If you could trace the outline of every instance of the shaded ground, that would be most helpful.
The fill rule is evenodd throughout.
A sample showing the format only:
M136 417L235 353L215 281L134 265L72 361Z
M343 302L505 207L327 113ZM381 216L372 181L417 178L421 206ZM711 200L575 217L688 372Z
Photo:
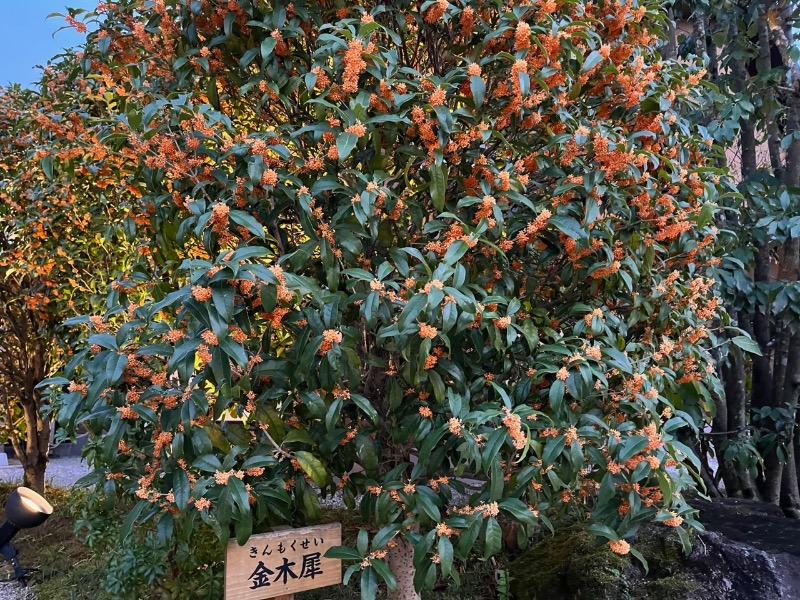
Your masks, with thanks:
M774 505L752 500L732 498L722 498L711 502L695 500L690 503L701 511L699 521L710 531L718 532L729 539L750 545L769 553L784 553L800 557L800 520L786 518L780 508Z

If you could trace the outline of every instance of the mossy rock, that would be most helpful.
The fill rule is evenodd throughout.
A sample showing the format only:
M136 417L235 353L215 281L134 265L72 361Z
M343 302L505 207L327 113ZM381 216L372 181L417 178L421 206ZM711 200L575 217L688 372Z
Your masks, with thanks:
M605 545L598 545L594 537L577 524L557 531L554 536L546 538L508 566L508 571L512 578L512 591L516 600L643 600L647 599L670 600L685 600L700 586L683 564L682 548L677 536L663 528L644 528L637 537L636 545L648 561L650 570L648 574L628 556L618 556Z

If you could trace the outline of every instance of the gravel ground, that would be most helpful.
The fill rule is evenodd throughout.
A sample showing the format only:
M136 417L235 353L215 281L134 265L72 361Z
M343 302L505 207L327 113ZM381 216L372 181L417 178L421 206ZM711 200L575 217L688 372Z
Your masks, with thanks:
M0 600L37 600L36 595L29 589L21 588L17 583L2 583L0 586Z
M46 479L48 485L56 487L66 487L70 486L81 477L88 473L88 467L82 462L80 457L66 457L62 458L51 458L48 465ZM0 467L0 481L11 482L21 482L23 477L23 470L18 461L10 458L8 467Z

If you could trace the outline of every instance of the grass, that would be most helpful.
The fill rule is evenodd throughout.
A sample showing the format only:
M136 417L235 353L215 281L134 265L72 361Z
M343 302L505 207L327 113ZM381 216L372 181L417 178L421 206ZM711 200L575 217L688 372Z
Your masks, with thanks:
M105 575L103 558L92 554L82 543L74 531L74 521L69 510L70 491L49 487L47 497L54 507L54 513L44 524L34 529L21 531L14 539L23 565L40 569L31 576L39 600L114 600L113 596L103 591L102 585ZM451 581L440 581L436 589L422 594L423 600L486 600L498 598L497 581L497 569L503 569L512 557L506 552L497 558L487 561L477 559L458 565L461 582L458 587ZM357 573L347 586L333 586L296 594L297 600L353 600L359 597L358 584L359 578ZM360 527L357 513L341 509L325 511L323 522L342 522L344 543L354 543ZM0 505L4 505L5 501L18 484L0 483ZM7 578L13 575L9 562L0 563L0 578ZM385 589L381 588L378 598L385 598Z
M69 492L59 488L48 488L47 498L54 507L53 515L39 527L22 531L12 540L19 552L20 561L23 566L40 569L31 575L39 598L49 600L114 600L99 587L103 577L103 561L89 552L74 534L74 522L68 511ZM14 484L0 483L0 504L4 505L9 494L18 486ZM9 563L4 561L0 566L0 578L10 578L13 574Z

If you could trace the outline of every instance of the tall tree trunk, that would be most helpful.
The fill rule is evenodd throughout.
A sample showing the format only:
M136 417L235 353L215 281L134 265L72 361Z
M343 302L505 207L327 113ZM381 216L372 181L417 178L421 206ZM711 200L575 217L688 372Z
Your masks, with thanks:
M795 417L798 407L798 400L800 396L800 330L791 337L784 385L781 396L782 406L786 407L791 417L788 427L787 460L783 468L784 472L782 478L781 505L790 516L800 518L800 492L798 484L794 453Z
M757 494L749 473L746 468L737 462L724 460L725 442L738 441L747 435L747 415L745 358L742 349L732 344L726 360L721 366L721 378L724 383L725 395L725 402L719 403L713 424L714 442L725 487L726 494L730 497L754 498Z
M677 59L678 44L677 25L674 14L673 9L669 8L667 13L668 17L667 34L667 42L664 47L664 58L671 59Z
M48 460L50 430L51 426L48 420L43 419L38 409L38 402L33 404L28 403L22 404L25 417L27 432L25 447L24 451L18 455L24 471L24 484L39 493L44 495L45 487L45 479Z
M387 596L387 600L421 600L421 596L415 589L414 584L415 568L413 562L413 546L401 536L395 537L396 545L390 549L387 555L387 563L396 579L397 585L395 591L389 590Z

